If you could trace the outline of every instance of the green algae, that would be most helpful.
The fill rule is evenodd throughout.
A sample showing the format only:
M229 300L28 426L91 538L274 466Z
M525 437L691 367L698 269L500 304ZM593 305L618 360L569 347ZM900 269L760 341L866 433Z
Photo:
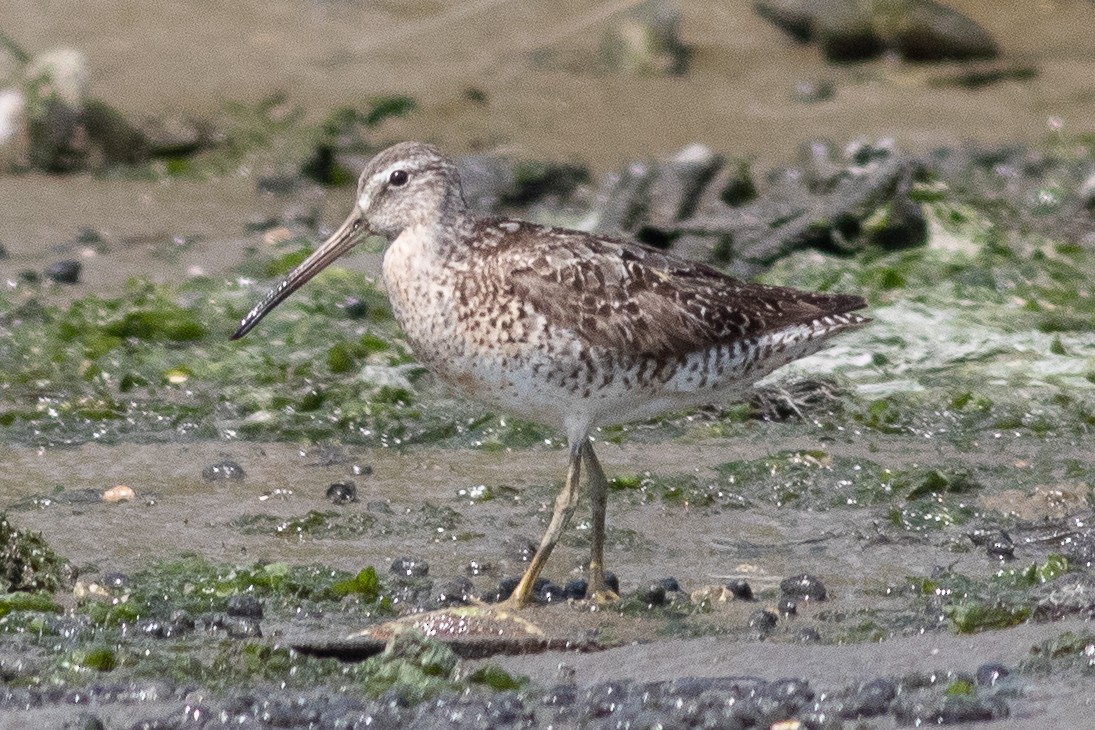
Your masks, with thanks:
M1022 671L1035 674L1057 674L1067 669L1078 670L1089 676L1095 675L1095 632L1088 630L1062 632L1059 636L1031 647L1030 656L1019 666Z
M53 592L70 585L74 576L74 569L47 544L40 534L17 529L13 526L5 513L0 512L0 593L19 592ZM18 602L19 599L9 597L6 602L11 610L24 610L11 605L12 601ZM0 616L4 610L0 607Z
M1033 617L1042 598L1036 588L1058 578L1070 570L1065 556L1050 553L1042 563L1034 562L1023 568L1002 568L987 578L974 577L946 570L929 578L910 578L909 582L919 596L927 599L929 611L938 611L957 633L969 633L1006 628L1023 623Z

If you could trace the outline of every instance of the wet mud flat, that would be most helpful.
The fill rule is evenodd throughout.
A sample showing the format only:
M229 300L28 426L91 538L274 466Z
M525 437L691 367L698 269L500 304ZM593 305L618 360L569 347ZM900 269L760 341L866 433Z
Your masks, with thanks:
M0 598L0 713L3 723L124 727L462 727L773 726L829 727L991 722L1010 727L1078 724L1086 717L1095 649L1092 509L1094 353L1090 291L1094 269L1084 229L1083 173L1093 153L1080 142L1040 149L943 155L899 192L865 196L861 222L909 202L919 214L911 227L864 227L845 249L795 235L759 277L775 284L860 292L869 298L873 325L768 380L749 401L597 432L598 451L612 480L607 555L623 596L618 606L592 607L582 597L589 524L582 509L552 559L526 619L543 633L492 656L412 633L352 657L346 637L404 615L483 609L511 590L550 514L565 457L560 433L489 412L446 391L411 359L375 281L375 250L327 273L264 325L264 337L229 343L230 329L273 279L297 263L319 236L297 222L184 244L181 257L150 241L129 248L109 235L70 245L95 251L87 280L69 284L18 273L0 303L5 373L3 476L5 591ZM111 264L179 266L208 249L217 268L179 278L114 284ZM729 267L755 264L692 235L689 251ZM867 148L877 163L851 180L888 180L894 153ZM56 252L18 253L16 266L42 271ZM804 206L831 199L806 192ZM619 184L611 195L637 195Z
M590 528L584 504L553 557L525 618L543 633L493 654L410 633L352 656L353 633L427 611L486 610L511 589L544 528L563 475L565 448L560 432L487 411L444 389L412 360L377 282L379 245L341 261L264 322L259 337L227 342L237 320L341 218L354 167L387 136L424 136L474 150L541 109L544 82L570 90L579 103L591 91L564 69L539 68L488 90L495 112L473 93L456 102L431 86L415 87L419 109L398 96L338 109L330 86L307 85L321 103L298 115L283 96L233 106L220 146L193 156L66 178L35 173L0 177L6 209L0 266L0 727L891 727L933 723L1017 727L1083 726L1090 714L1095 648L1095 531L1095 247L1095 146L1082 128L1058 130L1040 144L932 147L962 126L922 85L926 71L881 65L833 70L838 97L908 109L912 153L881 140L756 152L784 166L767 169L693 142L690 130L718 128L705 106L662 101L695 115L665 138L661 121L627 139L656 160L601 144L607 118L638 118L634 90L665 91L666 79L601 80L627 97L579 136L559 122L524 147L554 155L544 161L483 152L459 159L470 196L481 210L625 234L766 283L864 294L875 322L820 354L780 371L746 401L597 432L598 452L611 479L607 556L620 588L620 604L596 608L582 598ZM745 116L794 120L796 141L819 126L850 136L866 129L856 103L807 106L789 102L786 72L748 66L744 81L773 91ZM1053 94L1080 109L1086 97L1066 83L1089 62L1052 53L1034 59ZM1011 115L983 139L1041 138L1043 107ZM973 99L961 115L975 132L1015 90L1013 79ZM701 38L692 86L672 93L711 100L715 53ZM772 129L737 123L726 147L756 151ZM790 53L796 74L816 71L814 51ZM607 177L567 157L576 150Z
M865 231L847 251L799 240L760 274L762 281L866 294L874 324L768 380L749 401L597 432L598 451L612 480L607 555L623 596L618 606L592 607L581 596L589 524L582 510L550 562L535 605L523 614L543 635L490 657L413 633L350 658L345 637L401 616L487 607L512 588L550 514L565 455L560 433L483 410L445 390L412 361L375 282L375 252L327 273L265 325L264 337L229 343L228 332L270 282L302 258L317 236L305 226L271 237L268 229L188 244L186 256L216 248L223 268L174 280L110 284L111 261L180 263L151 243L128 249L107 237L85 242L104 273L72 285L20 274L0 303L5 373L3 480L5 591L0 598L1 722L123 727L462 727L773 726L829 727L991 722L1013 727L1078 724L1087 717L1095 646L1092 512L1093 418L1092 255L1083 230L1082 172L1093 155L1080 144L939 163L904 190L923 222L895 248ZM46 267L50 251L18 255L21 268ZM1033 157L1044 161L1021 181L994 171L1021 169ZM896 198L884 194L871 205L891 209Z

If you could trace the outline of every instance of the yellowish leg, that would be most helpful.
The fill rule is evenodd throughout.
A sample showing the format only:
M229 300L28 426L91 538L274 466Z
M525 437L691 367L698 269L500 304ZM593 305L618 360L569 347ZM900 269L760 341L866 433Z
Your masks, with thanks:
M583 453L584 460L587 468L592 512L592 543L587 594L590 600L601 604L618 600L619 596L606 586L604 578L604 552L606 521L607 498L609 489L607 479L590 443L586 443Z
M503 608L519 609L524 607L528 602L535 584L544 566L576 508L579 495L579 483L583 450L589 450L588 440L584 437L579 442L571 444L569 465L565 485L556 500L553 516L537 550L519 583L509 598L499 605Z

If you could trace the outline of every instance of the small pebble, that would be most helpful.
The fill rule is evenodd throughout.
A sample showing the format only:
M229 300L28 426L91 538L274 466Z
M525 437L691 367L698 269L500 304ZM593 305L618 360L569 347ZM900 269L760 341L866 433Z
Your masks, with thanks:
M120 572L112 572L102 576L101 581L102 585L113 590L124 588L129 585L131 579L128 575Z
M989 541L986 547L986 551L989 556L1001 560L1010 560L1014 558L1015 550L1015 545L1006 531L1001 531Z
M727 583L726 587L733 595L736 599L741 600L750 601L754 598L752 589L749 583L743 579L735 579Z
M495 571L495 567L492 563L483 561L471 560L465 567L466 574L470 576L478 576L492 573Z
M983 686L993 686L1001 679L1007 677L1010 673L1007 667L997 663L989 663L981 665L977 670L976 675L976 683Z
M45 274L49 279L55 282L65 284L75 284L79 282L80 275L82 266L80 262L75 260L61 260L52 264L46 269Z
M537 601L544 603L557 603L566 601L568 597L564 587L549 581L540 586L538 580L538 585L535 592L535 597Z
M221 481L227 480L236 481L244 480L245 475L245 471L239 463L231 460L226 460L207 465L202 472L202 479L208 482Z
M475 595L474 585L465 577L456 577L446 581L439 586L434 593L433 598L434 605L440 608L467 605Z
M373 474L373 467L370 465L363 465L354 463L350 468L351 474L355 476L369 476Z
M586 598L588 589L588 584L586 579L573 579L567 582L564 588L565 595L568 599L577 600L582 600Z
M95 715L88 712L81 712L74 720L66 721L63 725L63 730L105 730L105 727L101 719Z
M604 572L604 581L606 586L618 595L620 594L620 585L618 577L612 572Z
M815 643L820 642L821 636L817 629L812 627L806 627L798 631L797 638L800 643Z
M797 614L797 604L795 600L786 596L779 598L778 609L779 614L785 617L792 616Z
M666 577L659 580L658 582L667 593L672 592L682 592L682 590L677 579L673 577Z
M256 619L262 619L264 612L262 603L254 595L248 594L239 594L231 597L228 602L227 607L227 615L235 617L242 617Z
M136 496L133 489L125 485L117 485L104 491L102 495L102 501L113 503L133 500Z
M854 719L862 717L873 717L888 712L891 704L897 695L897 687L890 679L878 678L862 686L852 701L844 710L844 716L850 719Z
M367 503L366 510L371 513L389 515L393 514L393 510L388 502L384 500L374 500Z
M765 633L775 628L778 622L778 616L773 612L766 610L758 610L749 617L748 623L749 627L757 629Z
M504 546L505 554L512 559L525 563L530 562L537 549L537 545L531 541L524 538L517 537L507 540Z
M827 599L827 592L821 581L814 576L807 574L801 574L784 579L780 584L781 591L785 597L806 601L822 601Z
M500 582L497 590L494 596L494 602L500 602L508 599L516 588L520 581L520 576L504 577Z
M349 319L362 319L368 316L370 310L368 304L364 301L356 297L351 296L343 300L338 306Z
M398 576L415 577L425 577L429 571L429 566L427 562L420 558L401 557L394 560L390 567L390 572Z
M645 604L649 607L658 607L667 604L667 597L666 590L661 583L656 583L643 589L639 590L637 596L640 602Z
M258 638L262 637L260 622L252 618L241 617L237 616L227 616L220 625L226 632L229 637L237 639Z
M326 496L328 500L337 505L345 504L357 501L356 484L350 480L336 482L331 484L326 491Z

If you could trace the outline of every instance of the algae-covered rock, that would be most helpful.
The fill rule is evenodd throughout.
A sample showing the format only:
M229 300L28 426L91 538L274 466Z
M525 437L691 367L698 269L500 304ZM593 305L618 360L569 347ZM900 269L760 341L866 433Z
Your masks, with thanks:
M998 49L991 35L975 21L956 11L932 0L758 0L755 5L756 12L802 42L817 42L828 60L836 62L856 61L874 57L885 51L892 51L909 61L961 60L996 57Z
M6 514L0 512L0 593L15 591L56 591L71 584L75 573L73 567L51 549L40 534L18 530L9 521Z
M607 69L648 75L667 74L681 74L686 73L691 53L690 48L680 39L681 6L674 0L646 0L608 26L601 39L601 61Z

